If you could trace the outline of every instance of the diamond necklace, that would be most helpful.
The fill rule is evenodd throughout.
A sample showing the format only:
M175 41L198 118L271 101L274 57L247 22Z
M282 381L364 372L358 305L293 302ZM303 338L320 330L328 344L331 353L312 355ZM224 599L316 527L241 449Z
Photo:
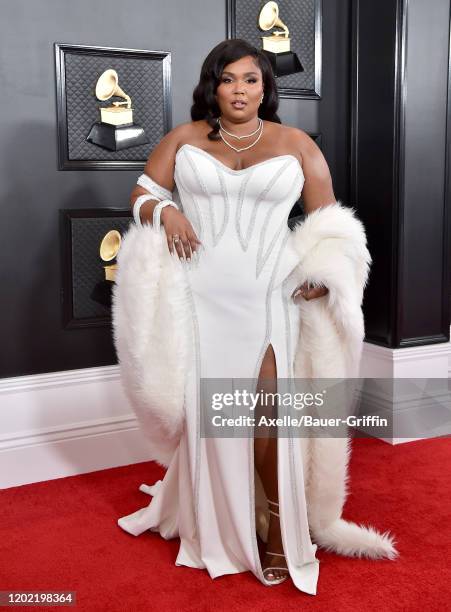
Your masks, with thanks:
M263 133L263 122L261 122L260 125L260 132L258 136L254 142L249 145L245 147L239 148L234 147L233 145L226 141L222 134L220 129L219 132L220 136L224 143L235 151L240 152L249 149L255 145L259 140L261 137Z
M241 139L246 138L252 136L258 132L262 126L263 121L259 116L258 119L259 124L256 130L253 132L247 135L236 135L229 132L223 127L221 123L220 118L218 118L218 123L222 131L231 136L237 139Z

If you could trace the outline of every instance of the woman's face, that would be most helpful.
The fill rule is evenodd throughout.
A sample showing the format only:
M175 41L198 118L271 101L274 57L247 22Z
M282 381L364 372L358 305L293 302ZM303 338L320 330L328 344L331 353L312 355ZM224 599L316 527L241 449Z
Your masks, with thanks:
M252 56L246 56L232 63L226 65L223 70L215 96L222 115L233 121L237 121L248 120L257 115L264 89L263 88L262 72ZM235 104L240 101L243 103Z

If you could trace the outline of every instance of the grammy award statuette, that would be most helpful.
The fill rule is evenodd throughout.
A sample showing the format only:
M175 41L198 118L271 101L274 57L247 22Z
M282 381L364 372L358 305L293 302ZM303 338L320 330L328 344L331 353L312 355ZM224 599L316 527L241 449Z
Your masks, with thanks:
M102 73L97 82L95 92L97 99L105 101L114 96L123 98L123 101L113 101L111 106L105 107L99 107L100 113L100 121L93 124L87 137L88 141L101 147L112 151L116 151L144 144L149 142L142 127L133 122L133 109L131 105L131 99L121 88L118 84L118 75L115 69L108 69Z
M269 59L276 77L305 71L297 55L291 51L290 44L289 30L279 17L279 8L277 2L273 1L268 1L261 9L258 19L258 25L261 30L268 31L275 27L282 28L274 31L272 35L268 36L262 36L262 50Z

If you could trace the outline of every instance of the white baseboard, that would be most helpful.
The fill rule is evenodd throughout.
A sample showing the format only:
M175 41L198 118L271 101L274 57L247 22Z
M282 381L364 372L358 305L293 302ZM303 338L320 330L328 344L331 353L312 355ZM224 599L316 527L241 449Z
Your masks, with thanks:
M118 365L0 379L0 489L105 469L150 460L148 446L121 386ZM394 350L364 343L361 377L448 377L451 351L449 343ZM394 444L423 438L398 439L392 438L385 441Z
M149 460L147 444L126 399L120 382L118 365L11 378L0 380L0 488L4 488L95 471Z
M451 342L432 344L415 347L408 347L397 349L392 349L365 342L364 341L360 373L361 377L402 378L449 378L451 374Z
M391 349L364 342L360 372L361 378L387 379L399 381L390 388L381 384L377 390L363 389L360 399L364 404L366 413L387 416L393 424L393 435L389 438L379 438L392 444L397 444L442 436L451 434L450 426L451 418L450 392L448 388L448 382L451 375L451 342L396 349ZM412 382L419 382L416 390L409 382L402 379L408 379ZM421 389L421 383L429 381L425 389Z

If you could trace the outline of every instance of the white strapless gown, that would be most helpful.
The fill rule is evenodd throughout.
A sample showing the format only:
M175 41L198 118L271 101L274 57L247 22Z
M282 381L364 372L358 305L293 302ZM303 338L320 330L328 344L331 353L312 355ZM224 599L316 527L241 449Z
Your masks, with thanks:
M193 313L193 338L196 358L190 366L185 395L186 422L181 441L163 478L152 486L142 485L141 489L154 497L148 506L118 520L119 527L136 536L147 530L158 532L167 539L179 536L181 544L175 564L206 569L212 578L251 570L264 584L270 585L262 573L256 537L253 437L231 438L200 437L200 378L236 378L257 379L266 350L271 343L275 352L278 378L292 378L299 323L299 309L290 297L296 286L291 273L299 260L289 242L288 216L303 189L304 177L299 161L293 155L279 155L242 170L233 170L200 148L185 143L176 155L175 180L182 208L204 246L197 264L185 269L191 290ZM284 552L291 577L295 585L305 593L316 594L320 562L315 556L317 546L311 543L308 525L300 437L279 437L278 442L278 479L281 529Z

